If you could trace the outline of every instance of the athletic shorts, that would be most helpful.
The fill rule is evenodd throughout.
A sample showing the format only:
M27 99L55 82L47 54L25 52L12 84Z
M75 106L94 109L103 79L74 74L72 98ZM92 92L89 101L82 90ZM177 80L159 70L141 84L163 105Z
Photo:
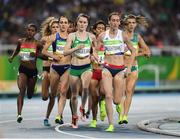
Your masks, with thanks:
M50 70L50 66L43 66L43 71L47 71L49 74Z
M104 69L106 69L111 73L112 77L116 77L114 76L125 69L125 66L124 65L118 66L110 64L106 64L108 63L104 64Z
M54 70L60 75L58 76L62 76L65 72L67 70L70 68L70 65L55 65L51 64L53 65L51 66L53 70Z
M93 69L93 72L92 79L100 81L102 78L102 69Z
M33 69L30 69L22 65L20 65L18 71L20 72L18 73L23 73L29 78L36 78L38 73L38 72L37 68Z
M92 71L91 64L88 64L79 66L71 65L70 71L70 75L74 76L81 77L82 74L87 71Z

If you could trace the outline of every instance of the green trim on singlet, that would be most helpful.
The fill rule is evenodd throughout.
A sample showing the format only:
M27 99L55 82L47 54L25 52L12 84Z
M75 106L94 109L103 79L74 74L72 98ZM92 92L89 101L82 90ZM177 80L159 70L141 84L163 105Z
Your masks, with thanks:
M53 53L53 48L51 44L50 46L49 46L47 51L50 53Z
M136 52L137 54L139 50L138 41L139 43L138 37L138 33L134 33L133 35L133 39L132 37L131 42L133 46L136 50ZM131 55L131 53L129 49L126 53L125 51L125 55Z
M76 35L75 34L75 38L71 47L72 48L74 48L78 46L76 45L83 44L86 46L84 47L91 47L91 41L89 37L89 34L87 38L87 39L83 41L78 39Z
M138 42L138 33L134 33L133 36L134 37L130 40L133 42Z
M139 34L135 33L134 32L133 39L131 39L131 43L132 43L134 48L137 50L139 49L138 46L138 35Z

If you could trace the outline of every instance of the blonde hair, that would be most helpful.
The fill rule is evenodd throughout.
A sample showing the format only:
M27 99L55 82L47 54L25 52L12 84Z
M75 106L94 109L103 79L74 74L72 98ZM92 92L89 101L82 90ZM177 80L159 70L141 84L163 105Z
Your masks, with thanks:
M136 16L132 14L128 14L130 15L125 15L124 20L123 18L122 23L124 26L128 24L127 21L129 19L135 19L137 23L138 24L143 26L148 27L148 23L147 19L143 16L140 15Z
M51 35L51 27L53 23L58 23L58 19L54 17L49 17L47 18L42 22L41 27L40 34L41 32L42 37Z

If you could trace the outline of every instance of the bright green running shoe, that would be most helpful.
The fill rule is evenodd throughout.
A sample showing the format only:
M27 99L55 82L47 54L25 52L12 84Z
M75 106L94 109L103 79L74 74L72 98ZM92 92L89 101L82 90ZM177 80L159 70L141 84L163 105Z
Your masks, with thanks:
M118 118L119 121L118 122L119 124L123 124L123 116L121 115L119 115L119 120Z
M128 124L128 117L125 115L124 114L122 121L124 124Z
M109 132L114 132L114 125L110 124L109 127L104 131Z
M105 100L104 99L100 101L100 117L101 121L105 121L104 120L106 116L106 113Z
M55 123L57 124L61 124L59 125L64 124L64 122L61 116L59 115L57 115L55 119Z
M94 128L98 127L97 126L97 120L92 120L89 126L89 127Z

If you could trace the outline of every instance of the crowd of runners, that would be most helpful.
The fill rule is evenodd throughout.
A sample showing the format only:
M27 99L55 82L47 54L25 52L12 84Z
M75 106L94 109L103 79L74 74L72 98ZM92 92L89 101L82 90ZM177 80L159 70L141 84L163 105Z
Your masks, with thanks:
M38 57L43 60L42 87L42 100L49 101L44 121L44 126L51 126L49 118L55 102L56 96L58 99L58 112L55 118L55 124L64 124L63 116L63 112L67 99L70 99L70 108L72 117L71 128L78 128L78 120L86 121L86 120L92 112L92 119L89 125L92 128L97 128L97 123L98 105L99 103L100 120L103 121L107 115L108 122L108 126L105 130L109 132L114 132L114 123L124 124L128 124L128 115L136 82L138 78L138 64L137 57L141 56L150 57L151 53L142 36L135 31L136 28L139 24L147 28L148 24L146 18L142 16L136 16L132 14L128 14L123 17L117 12L111 12L108 17L108 24L101 20L99 20L88 30L88 26L90 22L90 17L83 13L79 14L74 22L70 20L65 16L60 16L59 18L51 17L46 18L41 25L40 31L42 39L38 40L34 37L38 30L37 26L32 23L27 25L26 30L26 36L18 41L17 47L9 58L9 62L12 62L15 56L19 55L20 59L20 64L18 72L17 84L19 89L19 92L17 100L17 122L21 123L23 119L22 112L24 97L27 91L27 96L30 100L34 93L38 74L36 62ZM113 122L113 105L116 105L118 121ZM80 107L78 109L78 97L81 97ZM80 111L80 115L78 115L78 111Z

